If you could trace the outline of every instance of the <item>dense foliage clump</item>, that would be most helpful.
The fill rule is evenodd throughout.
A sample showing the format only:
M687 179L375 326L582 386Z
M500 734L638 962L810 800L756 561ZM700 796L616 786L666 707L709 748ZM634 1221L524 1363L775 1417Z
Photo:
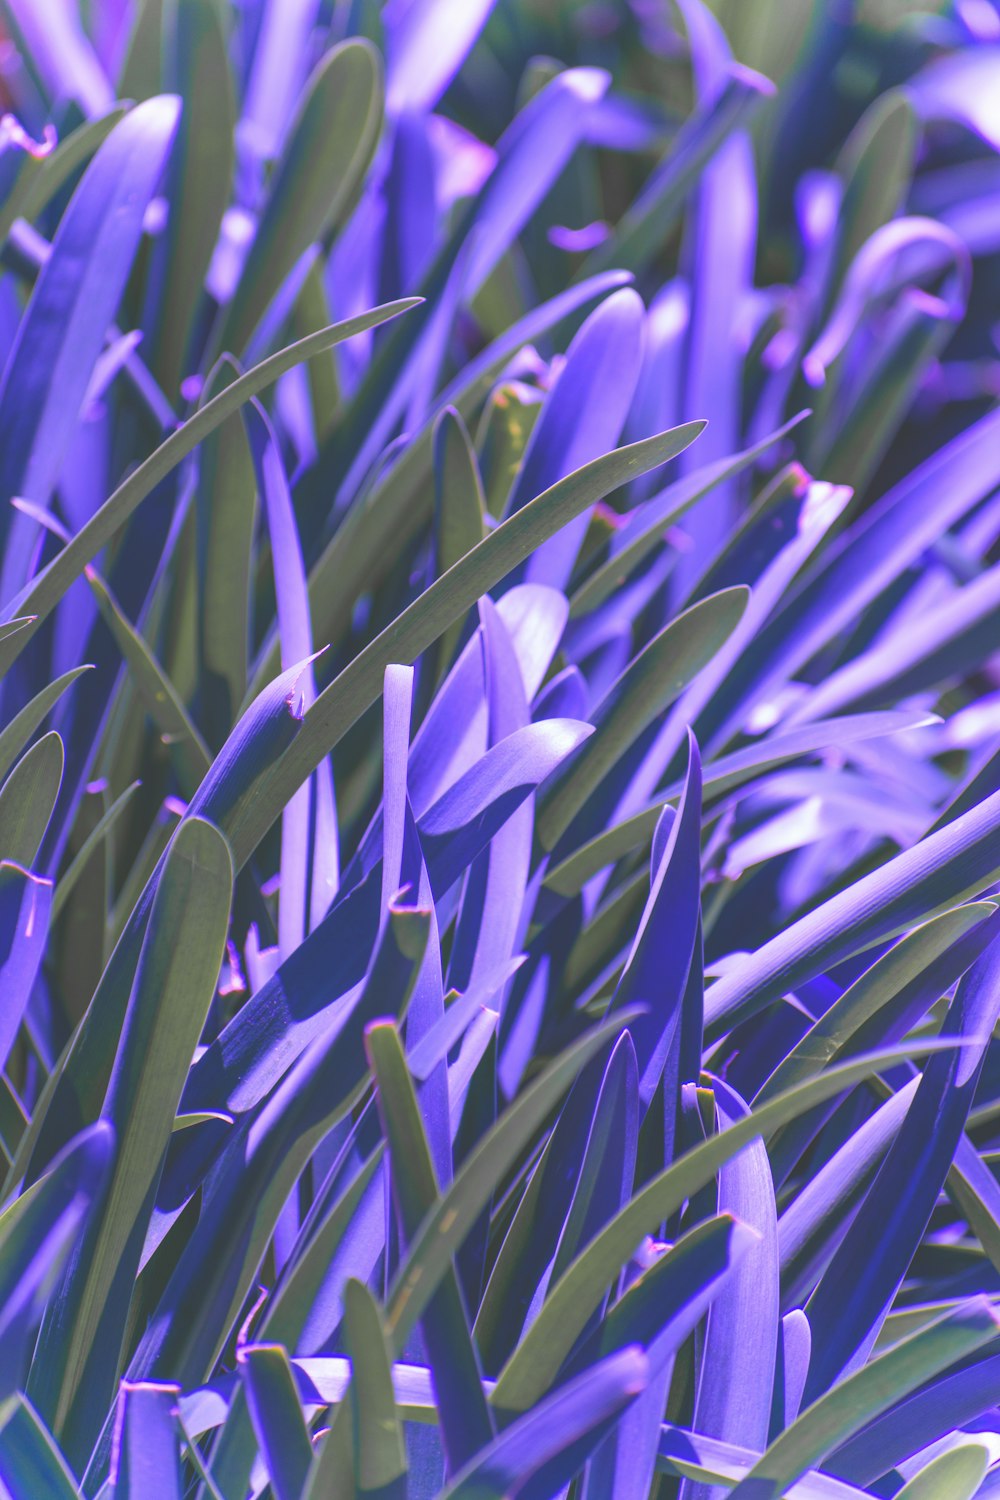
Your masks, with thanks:
M0 897L0 1490L12 1500L426 1500L964 1499L1000 1493L1000 915L1000 359L1000 4L986 0L204 0L0 0Z

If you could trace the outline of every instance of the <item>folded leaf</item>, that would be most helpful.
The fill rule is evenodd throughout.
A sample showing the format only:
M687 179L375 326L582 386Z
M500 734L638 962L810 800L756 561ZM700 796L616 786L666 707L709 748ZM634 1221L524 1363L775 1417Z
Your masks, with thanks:
M172 1385L136 1384L125 1381L121 1386L116 1417L115 1450L116 1460L112 1476L113 1492L117 1500L139 1500L140 1496L152 1493L163 1496L163 1500L181 1500L183 1493L180 1462L180 1435L175 1421L176 1403L180 1388Z

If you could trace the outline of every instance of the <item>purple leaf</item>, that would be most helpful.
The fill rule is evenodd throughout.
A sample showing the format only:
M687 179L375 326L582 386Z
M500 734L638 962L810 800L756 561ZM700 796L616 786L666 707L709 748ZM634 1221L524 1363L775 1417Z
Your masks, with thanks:
M701 765L696 740L690 736L687 780L677 817L665 815L668 832L660 861L652 877L650 894L623 973L611 1004L616 1010L638 1004L647 1006L647 1014L639 1018L631 1028L639 1065L639 1095L643 1112L649 1107L671 1050L677 1046L681 1008L694 953L700 910Z
M263 498L271 544L282 670L302 662L297 709L300 715L315 701L316 691L312 668L313 647L306 574L289 488L274 432L262 407L254 400L246 407L245 421L260 494ZM282 814L281 885L278 918L278 949L284 959L299 945L312 924L313 912L324 913L335 895L338 881L338 837L332 773L329 758L324 758L316 772L291 798Z
M158 864L133 909L65 1059L28 1164L28 1181L37 1175L66 1142L77 1124L97 1118L105 1093L158 880L165 864L165 856ZM300 669L298 665L269 684L240 718L186 812L217 824L252 792L258 777L292 742L301 722L292 711Z
M639 1129L638 1076L633 1042L627 1029L612 1050L596 1101L572 1199L545 1283L557 1281L569 1264L631 1196L635 1172Z
M599 1100L604 1097L604 1133L614 1122L609 1110L620 1093L628 1067L628 1048L619 1043L613 1064L598 1057L580 1074L559 1114L497 1255L475 1325L476 1338L488 1370L498 1370L514 1349L532 1304L551 1279L551 1267L577 1188L592 1130L596 1127ZM634 1071L634 1049L630 1060Z
M1000 121L997 116L995 87L1000 58L1000 47L981 42L976 46L944 55L918 73L911 84L914 101L921 115L928 119L942 118L956 120L978 134L986 144L1000 151Z
M126 284L142 232L144 214L161 177L178 122L179 100L165 95L140 104L118 124L93 158L64 214L22 320L0 384L0 511L17 494L47 507L94 370ZM18 516L10 527L3 571L4 598L24 584L35 528Z
M591 726L574 721L550 719L523 727L492 748L433 805L419 823L436 899L443 895L469 862L471 857L578 745L592 733Z
M23 1193L6 1207L0 1221L0 1391L5 1397L25 1384L23 1362L33 1342L39 1316L66 1259L106 1181L114 1144L114 1131L105 1121L97 1122L72 1139L31 1193Z
M449 971L451 987L466 990L487 972L510 960L518 943L530 864L533 824L533 805L530 797L515 811L484 852L470 866L457 923ZM488 742L493 747L530 722L521 670L509 635L498 612L488 597L480 601L481 638L488 695Z
M787 1299L795 1301L808 1296L846 1234L856 1214L858 1203L873 1179L904 1120L916 1090L917 1080L911 1081L885 1102L870 1118L852 1131L848 1138L803 1187L783 1211L778 1226L783 1288Z
M864 610L932 544L995 488L1000 478L1000 413L992 411L943 446L887 492L832 544L821 560L805 572L793 592L746 652L740 671L740 705L759 698L772 686L782 684L843 629L853 626Z
M631 288L615 292L588 317L568 349L565 364L532 433L506 511L511 514L561 478L617 446L637 384L642 358L642 341L645 318L642 301ZM583 514L535 552L527 564L526 575L531 582L566 587L590 517Z
M742 132L726 141L702 174L694 207L694 225L687 248L691 268L692 292L684 416L688 420L712 417L696 461L718 459L739 448L741 400L739 326L742 304L752 284L757 230L756 180L749 138ZM681 0L681 9L689 35L695 76L701 103L710 103L723 89L731 61L722 29L700 0ZM731 484L721 484L695 506L686 519L685 530L694 543L691 552L680 559L678 570L682 580L693 577L720 535L726 534L735 520L735 495Z
M387 53L386 86L387 110L398 115L402 110L423 111L433 109L460 68L493 9L496 0L390 0L383 9Z
M1000 943L996 939L960 983L942 1029L964 1045L930 1058L906 1117L861 1209L806 1308L813 1334L813 1351L804 1400L811 1401L866 1353L923 1234L960 1139L1000 1006Z
M382 286L412 288L418 285L427 269L438 237L439 219L434 155L426 116L407 108L398 116L392 147L392 157L386 184L386 219L383 242Z
M966 1427L1000 1404L1000 1354L987 1350L961 1367L948 1372L871 1422L827 1459L826 1465L830 1472L854 1483L867 1486L905 1459L953 1430Z
M791 925L717 980L705 993L705 1026L733 1025L738 1017L752 1015L805 979L812 978L835 963L925 918L928 914L987 887L1000 873L994 828L1000 819L1000 792L995 794L840 892Z
M811 1356L811 1331L807 1315L802 1309L793 1309L782 1317L781 1360L781 1382L782 1408L778 1419L784 1427L790 1426L799 1413Z
M240 130L257 155L269 160L277 155L305 80L310 34L317 21L320 0L269 0L264 9L247 84Z
M614 1494L616 1500L647 1500L653 1478L663 1415L677 1348L726 1289L729 1279L755 1247L757 1237L751 1230L724 1214L694 1229L673 1247L658 1250L657 1256L614 1306L603 1327L589 1342L603 1353L634 1337L646 1350L651 1366L651 1380L644 1395L632 1406L592 1460L588 1477L587 1500ZM586 1358L587 1345L577 1358Z
M517 1494L527 1500L538 1500L555 1495L579 1470L621 1411L644 1390L649 1375L647 1359L633 1346L615 1354L588 1369L512 1422L510 1426L442 1492L441 1500L473 1500L484 1495Z
M262 1456L277 1500L299 1500L313 1457L312 1444L286 1351L279 1345L246 1344L236 1350L237 1364L251 1418Z
M115 1500L138 1500L153 1494L165 1500L181 1500L183 1493L180 1464L180 1436L175 1417L179 1389L177 1385L122 1381L116 1414L112 1466L112 1483Z
M430 914L412 907L396 907L372 955L365 979L257 1110L245 1116L231 1132L204 1196L199 1217L161 1297L159 1316L146 1327L129 1366L128 1379L151 1379L169 1369L185 1384L201 1379L233 1332L259 1271L284 1203L317 1146L349 1108L369 1069L364 1049L364 1030L376 1017L399 1014L405 1006L426 945Z
M185 1112L222 1107L242 1113L258 1102L315 1036L349 1003L364 975L379 922L382 871L377 860L364 881L346 891L317 930L282 964L271 981L245 1005L192 1067L183 1103ZM574 721L552 720L520 729L485 754L416 823L433 897L439 900L535 788L590 730Z
M705 1435L760 1451L768 1444L779 1330L779 1288L778 1237L773 1183L765 1144L759 1139L725 1164L719 1173L718 1208L757 1232L760 1238L739 1261L710 1307L698 1378L693 1426ZM712 1083L718 1127L722 1130L750 1114L742 1098L718 1079ZM716 1486L685 1484L681 1489L685 1500L715 1500L723 1492Z
M43 88L53 102L63 99L73 100L86 116L95 117L107 113L114 104L114 92L98 57L91 45L72 0L5 0L5 20L13 29L21 59L30 58L32 67L36 70Z

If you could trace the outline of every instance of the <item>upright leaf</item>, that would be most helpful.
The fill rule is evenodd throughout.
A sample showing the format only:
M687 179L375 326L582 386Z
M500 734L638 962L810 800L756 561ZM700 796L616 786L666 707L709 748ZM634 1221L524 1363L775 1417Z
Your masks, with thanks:
M227 845L211 825L195 817L180 824L157 887L102 1113L115 1131L115 1157L106 1195L76 1250L73 1269L49 1311L32 1373L31 1390L40 1408L48 1412L71 1457L83 1461L111 1393L121 1357L131 1295L147 1225L187 1070L214 994L225 947L233 880Z
M335 48L318 64L304 90L297 116L290 129L234 298L228 306L216 338L216 348L241 353L282 284L311 244L347 210L370 162L376 144L382 113L382 88L379 60L373 48L364 42L352 41Z
M20 516L10 525L5 506L16 494L47 506L97 360L124 289L142 230L143 216L160 179L176 129L179 111L178 100L165 96L139 105L117 124L92 161L64 215L7 362L0 389L0 494L8 543L3 572L6 593L23 585L33 529Z

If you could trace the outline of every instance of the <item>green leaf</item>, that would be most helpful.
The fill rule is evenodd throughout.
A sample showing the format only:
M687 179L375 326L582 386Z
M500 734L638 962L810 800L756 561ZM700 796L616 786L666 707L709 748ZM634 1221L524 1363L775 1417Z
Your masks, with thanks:
M334 48L323 58L304 87L300 109L288 132L287 142L234 297L225 314L215 347L241 352L273 298L303 254L325 232L339 224L370 164L382 121L383 89L379 56L368 42L353 40Z
M997 1336L998 1320L986 1297L972 1299L896 1345L839 1382L811 1405L775 1440L733 1492L733 1500L779 1500L796 1480L854 1433L944 1369L970 1355Z
M997 908L992 902L978 902L959 907L924 924L898 942L859 977L810 1028L802 1039L788 1052L763 1085L755 1098L756 1105L820 1072L849 1044L854 1035L906 986L919 977L953 945L987 919Z
M628 534L606 560L591 571L571 597L570 618L577 618L599 607L617 590L648 555L663 543L665 533L687 510L719 484L741 473L803 421L807 413L802 412L757 444L736 455L706 465L670 486L640 509L628 523Z
M0 1148L5 1159L5 1165L9 1166L13 1161L27 1125L27 1118L22 1104L4 1075L0 1075Z
M246 859L279 814L291 795L381 694L384 670L390 663L411 663L474 603L565 524L626 482L664 463L688 446L705 424L694 422L603 455L561 480L509 518L437 580L350 662L307 711L295 743L267 776L252 807L246 807L244 818L227 828L238 862Z
M449 1188L424 1221L394 1279L386 1307L386 1328L395 1348L402 1349L451 1264L451 1260L502 1179L589 1060L633 1018L625 1010L592 1031L564 1051L516 1099L465 1160Z
M260 1112L243 1115L227 1139L221 1161L197 1221L129 1367L130 1379L147 1379L172 1370L185 1386L208 1377L225 1344L239 1326L241 1310L254 1284L285 1203L317 1146L362 1096L368 1077L363 1042L364 1026L377 1015L404 1011L423 957L431 920L425 909L393 907L361 993L333 1019L272 1092Z
M498 384L490 393L476 428L476 448L479 454L487 507L494 516L502 516L521 465L527 445L542 409L541 394L515 381Z
M408 1245L440 1201L437 1177L420 1110L398 1031L391 1022L370 1025L365 1039L376 1088L376 1097L389 1157L391 1184L403 1242ZM466 1318L465 1308L455 1270L446 1270L424 1315L422 1332L437 1391L444 1445L450 1469L459 1468L491 1441L495 1431L482 1391L482 1376ZM403 1353L402 1347L390 1341L390 1359Z
M395 1403L391 1355L378 1306L366 1285L351 1277L345 1285L343 1296L346 1346L352 1362L351 1404L356 1478L360 1495L382 1495L387 1500L395 1493L404 1494L407 1459L402 1427Z
M949 306L943 298L910 296L890 332L874 349L861 377L845 398L841 377L847 375L843 356L834 363L825 386L817 401L817 420L812 424L808 458L814 471L836 473L840 481L863 493L896 433L913 408L914 397L922 385L929 366L951 340L967 295L966 286ZM960 287L971 274L967 265L958 261L953 276Z
M781 1094L730 1127L695 1146L646 1183L630 1202L596 1235L557 1282L499 1378L492 1400L504 1410L525 1410L547 1391L598 1303L646 1235L655 1233L683 1204L711 1182L720 1167L754 1139L767 1136L789 1120L858 1083L892 1062L914 1055L920 1048L913 1045L872 1053L824 1073ZM439 1231L433 1250L435 1267L451 1246L450 1234ZM421 1298L428 1294L426 1271L417 1292ZM421 1240L429 1238L432 1220ZM450 1193L443 1201L442 1210L447 1208Z
M747 1473L760 1456L756 1451L669 1424L664 1424L661 1430L656 1469L669 1475L723 1485L727 1491ZM829 1476L809 1474L802 1485L788 1490L788 1500L844 1500L868 1500L868 1492Z
M0 246L5 242L16 218L22 218L30 224L81 167L85 165L126 113L127 105L119 104L101 118L85 122L67 136L50 155L39 160L26 157L10 194L0 206Z
M352 502L309 574L309 603L315 638L337 646L351 625L355 604L363 593L378 586L406 556L430 522L433 512L433 421L428 421L393 461ZM607 273L551 300L510 328L459 373L441 397L442 404L452 404L467 423L471 421L512 355L532 338L539 338L596 297L623 284L621 273ZM254 673L251 690L254 694L278 670L277 636L269 640ZM335 442L339 431L335 428L328 439Z
M0 857L29 869L34 861L53 812L61 785L64 763L63 741L57 732L51 730L24 754L0 788Z
M82 665L64 674L49 684L23 707L0 733L0 776L5 776L35 731L69 686L82 674L93 669L88 665ZM4 638L0 629L0 639Z
M80 1500L80 1492L55 1442L26 1398L15 1394L0 1405L0 1481L9 1500L73 1500Z
M166 38L168 87L182 97L183 105L171 166L168 193L171 203L165 232L157 241L149 285L147 363L169 399L174 399L184 375L192 326L223 217L229 201L235 162L236 102L227 49L226 8L217 0L170 0Z
M179 1114L175 1118L172 1128L173 1133L193 1128L210 1121L219 1122L232 1126L234 1122L233 1116L221 1111L206 1110Z
M921 1469L897 1492L896 1500L972 1500L977 1495L991 1461L991 1451L988 1445L970 1438L936 1457Z
M105 811L94 826L59 880L54 891L51 916L54 923L97 849L108 836L141 784L138 780L126 788Z
M277 1344L253 1344L237 1349L237 1363L261 1454L276 1500L300 1500L313 1457L313 1451L286 1350Z
M182 795L190 800L212 764L212 757L199 732L191 720L178 692L138 630L126 617L103 579L88 565L85 573L101 613L128 667L137 691L150 716L170 749Z
M482 541L486 534L485 519L486 504L478 465L469 435L459 413L453 407L446 407L437 419L434 428L435 488L435 520L433 533L435 549L435 574L440 577ZM462 621L457 621L445 632L437 646L438 678L442 677L452 659L462 631Z
M139 697L163 740L171 749L183 795L188 799L193 795L211 765L211 755L188 714L181 695L136 625L129 621L104 579L89 564L84 571L103 618L121 653Z
M167 475L228 417L259 392L278 380L285 372L350 337L378 325L418 304L419 299L410 298L385 305L320 331L280 351L255 366L188 419L124 480L99 510L9 607L12 615L18 612L21 604L29 604L35 618L21 625L16 637L0 636L0 677L5 673L35 632L82 571Z
M484 539L485 532L484 518L485 499L477 461L468 432L460 415L453 407L445 407L434 424L435 486L435 526L434 530L436 571L442 575Z
M73 1274L47 1312L32 1369L30 1392L51 1419L72 1460L85 1461L113 1390L148 1219L187 1072L214 994L226 942L232 886L232 869L228 847L210 823L192 817L182 823L170 847L156 891L102 1114L115 1129L116 1148L109 1186L76 1254Z
M727 794L763 772L803 755L855 741L916 727L929 721L924 715L888 711L884 713L849 715L774 734L704 765L703 795L706 803ZM562 896L575 896L593 875L619 859L649 843L664 806L678 803L683 784L680 780L661 793L655 801L630 818L606 828L563 859L547 873L544 884Z
M707 597L672 620L627 667L596 710L596 731L575 754L541 799L536 821L537 834L544 848L552 849L608 773L642 733L672 703L728 639L746 609L750 591L741 585Z
M0 624L0 643L5 641L35 624L36 617L32 616L19 617Z
M297 1348L304 1327L325 1281L335 1255L352 1226L357 1208L384 1156L381 1142L360 1170L315 1226L303 1225L303 1239L309 1227L314 1230L298 1257L294 1255L264 1313L260 1331L261 1339L275 1340L290 1348ZM242 1388L237 1389L214 1455L211 1469L224 1495L241 1493L248 1488L256 1449Z
M256 479L245 426L239 415L232 415L202 445L196 501L198 536L199 637L203 676L200 715L210 744L221 744L230 731L246 692L251 604L251 560L257 504ZM240 376L239 370L231 362L223 359L209 377L205 393L210 399Z
M140 0L118 86L118 92L121 97L141 101L159 92L162 85L164 13L166 0Z
M913 106L900 90L890 89L878 97L862 116L841 149L834 168L844 184L844 193L838 213L839 238L831 288L834 293L845 271L870 235L897 214L905 200L912 178L917 138L917 122ZM838 481L846 482L838 470Z

